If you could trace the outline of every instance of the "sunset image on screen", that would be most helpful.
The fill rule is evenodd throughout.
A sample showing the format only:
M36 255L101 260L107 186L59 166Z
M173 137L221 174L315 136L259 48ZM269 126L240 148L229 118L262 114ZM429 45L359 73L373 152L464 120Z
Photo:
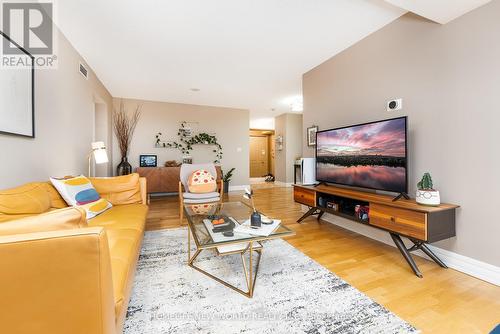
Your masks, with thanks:
M406 192L406 118L399 118L368 124L321 132L317 133L317 179L321 181L351 185L361 187L380 189L397 192Z

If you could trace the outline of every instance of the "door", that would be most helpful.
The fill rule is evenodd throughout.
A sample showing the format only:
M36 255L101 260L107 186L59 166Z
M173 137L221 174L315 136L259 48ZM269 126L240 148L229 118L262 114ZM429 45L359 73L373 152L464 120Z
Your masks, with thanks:
M269 163L268 140L268 136L250 136L250 177L262 177L269 173Z

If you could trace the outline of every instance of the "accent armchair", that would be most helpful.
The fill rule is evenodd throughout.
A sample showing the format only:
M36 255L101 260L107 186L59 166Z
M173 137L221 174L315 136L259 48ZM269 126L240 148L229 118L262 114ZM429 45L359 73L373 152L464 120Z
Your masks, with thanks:
M213 163L209 163L205 164L182 164L180 171L179 194L179 198L180 220L182 225L184 214L184 204L191 204L210 203L222 201L223 195L223 180L218 181L217 187L218 187L217 191L206 193L193 193L189 192L188 181L189 177L194 171L202 169L211 173L214 177L217 176L217 171Z

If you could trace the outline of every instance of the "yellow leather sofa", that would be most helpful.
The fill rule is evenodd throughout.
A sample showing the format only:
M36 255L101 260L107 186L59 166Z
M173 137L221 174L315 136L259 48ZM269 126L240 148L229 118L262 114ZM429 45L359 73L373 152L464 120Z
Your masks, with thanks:
M91 178L92 183L101 196L109 200L114 207L87 222L83 209L69 208L49 182L36 182L0 192L0 332L12 334L18 333L35 334L104 334L122 332L137 262L142 242L148 208L146 204L146 180L137 174L112 178Z

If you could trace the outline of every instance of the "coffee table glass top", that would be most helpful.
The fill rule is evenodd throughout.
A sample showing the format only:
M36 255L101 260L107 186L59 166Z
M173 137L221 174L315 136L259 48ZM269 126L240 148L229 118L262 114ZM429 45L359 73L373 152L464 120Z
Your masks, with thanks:
M218 202L216 203L190 204L185 204L184 207L189 227L198 248L211 248L223 245L245 242L266 240L283 237L296 234L295 232L282 224L268 236L255 236L244 234L236 234L232 237L223 238L225 240L215 242L210 235L203 221L210 215L223 215L234 218L238 223L242 223L250 217L252 210L249 206L241 202ZM279 219L279 217L269 217L272 218Z

